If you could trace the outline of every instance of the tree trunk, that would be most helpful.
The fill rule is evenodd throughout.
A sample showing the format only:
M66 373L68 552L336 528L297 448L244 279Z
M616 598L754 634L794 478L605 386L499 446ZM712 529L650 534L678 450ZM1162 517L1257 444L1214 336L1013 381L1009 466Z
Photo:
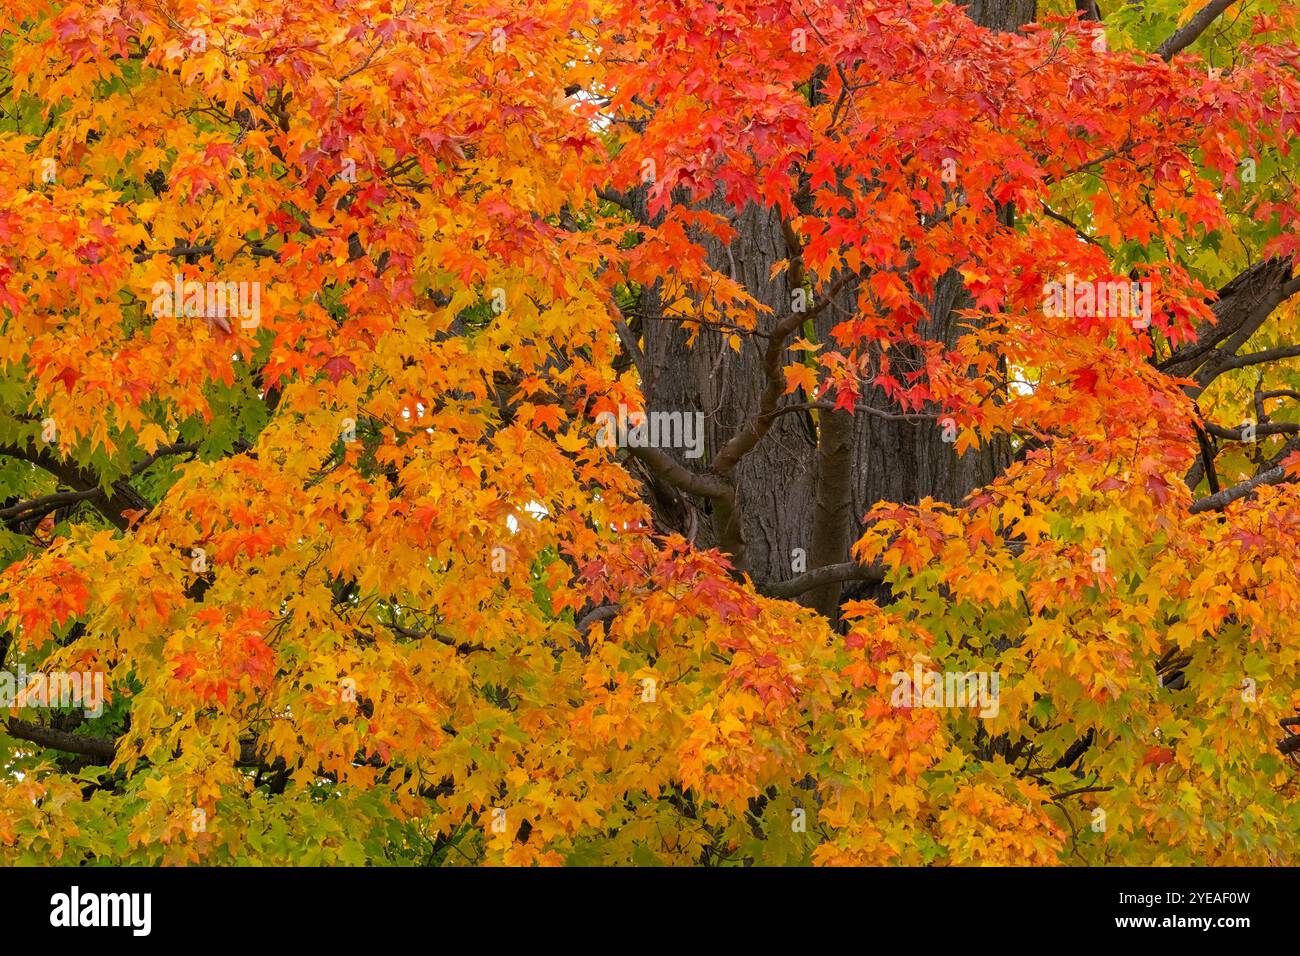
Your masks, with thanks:
M879 501L914 503L927 496L954 503L997 476L1010 462L1009 448L997 443L958 456L936 421L890 421L870 414L820 411L784 414L775 419L766 435L741 461L734 474L741 548L732 557L758 584L788 580L807 570L849 560L851 543L862 534L862 517ZM700 459L686 460L679 449L669 452L691 471L703 472L725 442L758 413L765 382L762 357L767 338L749 335L737 353L717 331L701 330L690 346L688 329L662 314L661 286L643 292L639 319L646 363L644 389L648 411L704 413L706 450ZM791 309L790 271L769 279L774 263L792 256L776 213L751 206L737 212L715 199L704 206L729 218L738 234L728 246L710 237L698 237L711 266L737 281L772 311L759 320L759 332L768 333ZM647 472L659 526L693 535L698 547L713 547L730 540L722 524L733 519L712 501L686 495L661 478ZM959 278L954 272L939 281L922 331L926 338L951 344L959 333L954 312L970 304ZM1035 0L975 0L967 8L975 22L999 31L1015 30L1034 17ZM858 289L850 284L836 294L836 308L826 309L812 319L817 341L828 341L830 329L853 311ZM833 619L843 595L840 583L811 590L801 600ZM920 360L919 350L894 347L889 351L893 369ZM879 389L868 389L861 402L891 412L899 411Z

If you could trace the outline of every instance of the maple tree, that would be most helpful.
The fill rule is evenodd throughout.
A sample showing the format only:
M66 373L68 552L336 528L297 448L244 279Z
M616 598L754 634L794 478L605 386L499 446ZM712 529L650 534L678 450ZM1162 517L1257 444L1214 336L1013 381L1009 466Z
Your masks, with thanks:
M0 858L7 863L843 864L1296 863L1300 501L1296 137L1300 125L1299 16L1290 3L1092 3L763 0L259 0L0 1L0 626L5 668L106 675L102 712L16 702L0 730ZM919 662L937 672L998 674L996 712L894 704L890 688ZM1149 288L1149 316L1045 308L1043 290L1069 276ZM599 436L601 421L628 412L700 417L702 454Z

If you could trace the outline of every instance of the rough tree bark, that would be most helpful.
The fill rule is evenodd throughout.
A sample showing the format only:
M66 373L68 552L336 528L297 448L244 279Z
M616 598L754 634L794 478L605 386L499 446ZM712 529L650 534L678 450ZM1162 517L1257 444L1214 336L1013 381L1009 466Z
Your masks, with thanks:
M896 420L868 414L818 410L777 416L758 444L741 459L734 472L735 508L685 493L649 468L644 470L660 527L692 534L698 546L717 546L731 552L738 568L764 584L788 581L802 572L848 561L851 544L861 533L863 515L878 501L916 502L927 496L955 503L973 489L992 480L1009 463L1009 449L998 445L957 456L935 420ZM704 413L705 453L698 461L677 460L693 471L703 472L729 438L760 414L765 381L764 350L774 329L790 314L793 288L801 272L795 268L770 279L773 263L798 256L777 213L752 207L737 211L714 199L704 206L730 219L738 234L730 244L701 238L711 266L741 283L757 300L772 309L737 353L719 332L702 329L691 346L688 330L665 316L659 287L644 290L636 323L644 344L647 410ZM969 304L959 278L953 273L939 282L922 331L926 338L951 344L958 334L954 313ZM974 0L967 9L975 22L997 30L1014 31L1034 18L1035 0ZM831 303L811 319L816 340L825 341L832 327L852 315L858 289L850 283L836 290ZM833 618L846 586L833 581L806 592L799 599ZM863 403L891 414L900 412L880 391L863 396ZM917 350L890 349L894 368L921 360ZM644 196L636 198L637 214L645 218Z

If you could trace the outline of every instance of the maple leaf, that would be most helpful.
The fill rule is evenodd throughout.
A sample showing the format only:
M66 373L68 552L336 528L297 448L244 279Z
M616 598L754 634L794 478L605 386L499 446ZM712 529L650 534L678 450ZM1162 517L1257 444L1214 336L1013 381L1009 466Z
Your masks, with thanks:
M63 384L67 392L71 393L76 382L81 378L81 374L74 368L70 366L65 366L53 379Z
M186 653L181 655L174 659L172 674L173 678L179 680L185 680L191 677L197 672L198 664L196 656L191 653Z
M809 395L814 395L818 380L817 372L808 366L800 364L791 364L784 366L783 371L787 386L785 392L789 394L801 388Z
M332 383L337 384L344 375L357 373L357 367L347 356L335 355L328 358L322 367Z
M1166 765L1174 761L1174 754L1172 748L1153 746L1146 751L1142 760L1143 765L1148 765L1158 767Z
M129 0L122 4L14 4L0 49L0 367L0 609L10 659L42 671L103 670L111 707L73 735L10 720L0 803L0 862L419 864L1051 865L1296 863L1287 764L1270 727L1294 704L1300 536L1294 359L1300 112L1288 7L1157 58L1161 17L1121 27L1123 54L1094 48L1097 25L1023 5L732 1L366 5L334 0L225 0L184 25ZM188 281L259 310L187 317L170 306ZM80 768L87 739L119 756L109 786L87 787ZM1148 772L1177 762L1155 727L1187 740L1191 775L1152 789ZM1078 821L1101 807L1126 817L1101 836ZM830 389L836 413L782 414L802 403ZM1206 73L1204 50L1227 43L1233 66ZM215 824L195 833L174 809L202 808Z
M558 430L565 419L565 413L559 405L550 404L536 406L532 413L532 421L535 426L544 425L552 430Z

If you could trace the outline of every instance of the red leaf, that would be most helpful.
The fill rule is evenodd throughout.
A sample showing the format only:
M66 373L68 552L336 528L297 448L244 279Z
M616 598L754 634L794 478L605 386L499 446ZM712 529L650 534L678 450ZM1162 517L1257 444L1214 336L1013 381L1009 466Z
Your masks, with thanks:
M323 369L333 383L337 384L344 374L355 373L358 368L345 356L337 356L333 356L324 364Z
M62 382L69 393L73 390L73 387L77 380L81 377L80 373L71 367L65 367L59 374L55 376L55 381Z
M1152 746L1145 754L1142 761L1143 765L1163 766L1172 762L1174 758L1173 749L1166 747L1156 747Z
M194 675L197 671L195 654L190 653L186 653L177 658L173 674L174 679L182 680L190 677Z

